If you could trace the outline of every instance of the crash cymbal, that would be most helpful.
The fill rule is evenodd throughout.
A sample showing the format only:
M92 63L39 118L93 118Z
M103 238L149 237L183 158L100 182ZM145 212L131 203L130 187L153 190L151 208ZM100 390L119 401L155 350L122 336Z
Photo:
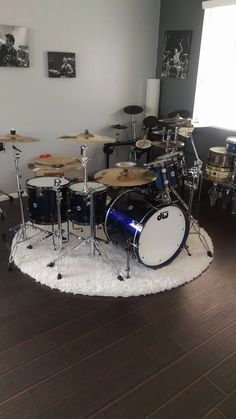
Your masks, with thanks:
M100 183L111 186L118 186L129 187L142 185L150 183L156 180L157 177L155 173L149 170L139 167L134 167L130 169L128 168L113 168L105 170L100 171L95 174L95 180Z
M59 139L65 140L70 142L82 144L104 144L113 143L117 140L106 136L96 135L91 134L88 130L85 130L85 132L78 135L71 135L73 136L66 135L60 136Z
M75 169L79 170L82 166L81 161L77 158L69 156L51 156L53 157L44 158L40 158L32 160L28 165L28 168L34 171L43 170L48 171L52 170L52 169L60 172L61 171L75 170Z
M0 142L20 143L31 143L41 141L38 139L30 137L22 136L18 134L8 134L4 136L0 136Z
M180 141L175 142L173 141L169 141L163 140L161 141L152 141L152 145L156 147L158 147L164 149L168 148L171 149L183 148L185 145L185 143Z
M118 130L119 130L127 129L127 126L118 124L114 125L112 125L111 128Z
M171 126L181 126L188 123L191 123L191 119L189 118L183 118L178 114L174 117L172 117L159 120L159 122L165 123Z

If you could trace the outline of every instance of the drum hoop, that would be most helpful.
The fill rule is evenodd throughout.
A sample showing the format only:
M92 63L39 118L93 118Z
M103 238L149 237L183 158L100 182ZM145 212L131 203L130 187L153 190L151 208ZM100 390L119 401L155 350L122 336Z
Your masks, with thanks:
M73 193L81 195L86 195L87 193L82 190L78 190L72 189L73 185L80 184L84 184L84 182L75 182L69 186L69 191L71 191ZM96 189L93 189L88 187L88 193L89 193L91 189L95 195L95 193L100 193L105 191L109 188L107 187L109 186L100 184L100 185L102 185ZM89 183L97 183L99 184L98 182L90 182L86 183L89 185Z
M27 179L26 183L27 189L39 189L48 190L52 191L54 186L48 186L32 185L29 184L29 181L33 180L37 178L42 178L44 179L48 177L42 176L38 176L34 178ZM64 185L60 185L60 188L63 188L67 187L70 183L70 181L66 178L62 178L65 179L67 181ZM55 179L58 177L52 177Z
M181 243L177 250L173 255L171 258L159 265L155 266L149 266L144 264L141 260L138 251L136 251L137 254L139 259L144 265L154 269L160 268L168 264L173 260L175 259L182 249L187 239L189 231L190 223L187 216L186 212L183 206L182 205L170 204L166 204L164 203L155 208L172 207L176 207L181 210L185 220L185 230L183 238Z

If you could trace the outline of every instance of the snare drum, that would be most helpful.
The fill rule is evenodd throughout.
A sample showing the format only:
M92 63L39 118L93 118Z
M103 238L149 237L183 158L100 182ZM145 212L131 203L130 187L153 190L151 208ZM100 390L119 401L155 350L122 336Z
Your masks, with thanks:
M89 195L84 192L84 183L82 182L72 184L69 188L70 216L70 220L74 223L84 225L90 225L90 199ZM95 182L88 182L87 184L89 189L93 191L94 215L94 220L95 224L102 224L104 220L106 209L107 187L99 183Z
M227 152L235 156L236 156L236 137L228 137L226 140L226 146Z
M174 152L172 153L168 153L160 157L156 160L152 162L147 164L146 166L152 169L157 175L156 186L158 190L162 190L167 188L167 186L177 187L182 185L183 177L183 152Z
M28 198L28 214L29 220L33 223L45 225L55 224L58 222L57 217L57 212L56 193L54 189L54 181L59 178L50 176L48 177L41 176L30 179L26 182L26 187ZM61 221L64 222L68 220L68 189L69 181L65 178L61 177L60 180L61 181L60 186L62 197L60 204L61 216Z
M223 168L232 168L233 162L233 156L228 153L227 152L226 147L212 147L208 150L208 154L207 163L208 165Z
M104 227L107 238L114 243L118 243L125 249L128 243L131 243L134 253L142 264L151 268L159 268L171 262L179 253L183 247L186 241L189 229L189 225L185 211L175 204L164 204L154 207L143 194L132 190L129 190L124 192L110 203L106 214Z

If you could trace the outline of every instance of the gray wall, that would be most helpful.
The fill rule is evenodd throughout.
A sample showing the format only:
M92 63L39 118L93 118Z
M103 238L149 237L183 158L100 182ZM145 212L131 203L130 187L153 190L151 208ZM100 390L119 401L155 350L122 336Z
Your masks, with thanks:
M160 14L159 37L157 64L157 77L160 78L161 70L161 61L163 49L165 32L171 30L193 30L190 56L189 59L189 68L187 80L178 79L162 78L161 81L161 90L159 110L159 115L164 116L173 111L180 109L185 109L191 112L193 111L195 89L198 63L200 47L203 18L203 12L200 0L162 0Z
M192 113L193 111L197 74L203 20L204 13L202 9L202 4L201 0L161 0L158 53L157 58L157 77L160 78L161 70L161 62L164 40L164 35L167 30L193 30L191 49L189 60L189 68L187 80L164 78L161 79L161 86L159 110L159 116L166 116L171 112L176 110L185 109ZM219 129L212 127L194 129L193 135L200 158L206 163L208 150L212 146L225 146L225 141L228 136L235 135L235 132ZM186 140L186 154L188 165L191 165L194 157L190 141Z

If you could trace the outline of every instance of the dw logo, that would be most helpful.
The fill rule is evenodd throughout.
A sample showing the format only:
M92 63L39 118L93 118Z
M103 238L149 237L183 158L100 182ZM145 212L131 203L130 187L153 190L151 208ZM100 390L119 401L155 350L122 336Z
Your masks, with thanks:
M162 212L158 215L157 220L160 221L160 220L168 218L168 214L169 215L168 211L163 211L165 212Z

